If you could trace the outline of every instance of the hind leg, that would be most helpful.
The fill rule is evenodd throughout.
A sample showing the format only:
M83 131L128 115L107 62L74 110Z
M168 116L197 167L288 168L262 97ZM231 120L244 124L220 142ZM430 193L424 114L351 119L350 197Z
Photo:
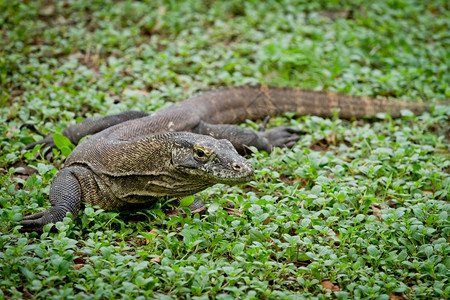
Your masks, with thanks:
M303 131L288 127L278 127L262 132L257 132L251 129L242 128L236 125L222 124L211 124L203 122L200 122L198 126L192 132L211 136L218 139L228 139L239 153L245 153L245 146L253 146L260 150L266 151L270 153L273 147L292 147L299 139L299 135Z

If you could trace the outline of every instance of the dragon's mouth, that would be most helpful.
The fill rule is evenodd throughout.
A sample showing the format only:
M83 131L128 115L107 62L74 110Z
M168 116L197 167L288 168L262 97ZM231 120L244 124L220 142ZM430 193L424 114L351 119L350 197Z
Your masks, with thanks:
M245 183L248 182L253 179L254 174L253 169L249 166L245 166L247 167L243 170L238 171L240 172L234 172L226 173L220 172L218 175L214 176L216 180L220 182L220 183L231 184Z
M219 183L230 184L237 184L244 183L248 182L253 179L253 174L252 174L250 175L249 175L237 178L236 177L232 178L218 178Z
M246 165L242 170L238 171L230 169L221 170L221 171L205 169L200 169L193 166L185 165L180 165L177 169L183 169L185 173L187 173L192 176L194 176L200 181L204 181L205 183L209 183L216 184L214 183L233 184L246 183L253 179L254 174L251 165Z

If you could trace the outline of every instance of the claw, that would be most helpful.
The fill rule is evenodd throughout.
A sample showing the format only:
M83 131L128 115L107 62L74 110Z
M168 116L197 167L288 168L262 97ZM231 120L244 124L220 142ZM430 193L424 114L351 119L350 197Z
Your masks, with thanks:
M266 116L264 119L260 129L258 130L261 132L265 132L267 128L268 122L269 124L270 116Z
M302 130L284 126L280 127L276 127L261 133L262 136L266 138L273 147L293 147L299 139L299 134L305 133Z
M56 148L56 146L53 141L53 137L52 135L48 135L43 139L39 141L34 142L29 144L24 147L25 150L29 150L34 148L36 146L41 144L45 144L45 149L49 149Z
M35 146L42 145L43 143L43 147L36 154L36 158L42 157L42 158L50 161L52 159L53 153L52 149L57 149L57 148L53 141L53 137L54 136L50 135L39 141L34 142L27 145L22 149L27 150L32 150Z
M27 128L33 132L43 137L46 137L46 135L39 131L35 126L36 125L25 123L20 126L20 129L25 128Z
M30 215L23 217L23 220L21 221L28 220L34 220L38 219L42 217L46 214L46 211L42 212L41 212Z
M193 203L191 203L188 207L192 214L193 215L196 213L201 213L207 210L206 209L206 208L202 202L196 197ZM170 216L177 216L180 212L180 214L185 215L185 213L180 209L175 209L167 212L167 215ZM177 199L175 203L177 205L179 205L179 199Z
M44 231L43 230L44 225L48 223L47 219L48 217L48 211L43 211L45 212L41 212L27 216L24 217L23 220L19 222L22 227L22 228L18 231L23 233L26 232L36 232L40 233Z

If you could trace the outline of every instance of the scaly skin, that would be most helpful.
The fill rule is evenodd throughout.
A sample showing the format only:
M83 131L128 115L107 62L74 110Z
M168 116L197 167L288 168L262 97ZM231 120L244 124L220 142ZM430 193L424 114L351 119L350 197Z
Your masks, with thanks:
M98 205L105 210L139 207L153 203L163 197L181 197L194 194L217 183L235 184L249 181L253 173L252 167L237 151L244 152L246 146L254 146L258 149L270 152L272 147L293 146L298 139L298 130L287 127L274 128L264 132L257 132L230 124L240 123L247 119L256 120L286 112L295 112L300 115L315 115L329 118L337 111L340 118L351 118L372 117L381 112L387 112L393 117L399 117L402 109L408 109L418 114L428 111L429 104L423 103L385 100L292 88L257 86L245 86L215 90L198 95L152 114L130 111L112 116L89 118L64 130L63 134L76 144L86 135L94 134L76 147L69 156L63 169L57 174L51 187L50 199L52 204L50 210L26 217L21 222L23 231L41 231L44 224L61 221L69 211L76 218L82 202ZM41 141L28 145L27 150L38 144L44 143L54 148L52 137L48 136Z

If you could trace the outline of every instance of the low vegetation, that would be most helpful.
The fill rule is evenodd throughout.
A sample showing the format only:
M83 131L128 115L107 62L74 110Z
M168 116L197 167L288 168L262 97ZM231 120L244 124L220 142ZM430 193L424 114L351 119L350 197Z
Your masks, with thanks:
M449 106L438 107L419 117L405 110L402 118L394 120L382 113L373 120L341 120L288 114L272 119L268 126L290 125L306 132L293 149L277 149L271 154L257 152L249 158L256 170L254 181L240 186L217 185L197 195L208 205L205 214L167 216L165 202L137 212L106 212L87 205L77 220L67 219L40 235L19 233L21 216L48 208L49 184L71 149L69 144L54 152L51 162L38 156L39 147L25 152L22 147L40 137L22 124L33 124L44 134L56 133L88 116L113 114L130 109L152 111L206 90L229 85L262 84L293 86L359 95L425 101L450 99L449 45L450 9L448 1L391 0L369 1L293 1L196 1L4 1L0 1L0 213L0 298L135 299L283 299L304 298L329 299L445 299L450 297L450 222L450 159ZM260 128L260 123L248 122L242 126ZM229 203L235 207L234 215L225 210Z

